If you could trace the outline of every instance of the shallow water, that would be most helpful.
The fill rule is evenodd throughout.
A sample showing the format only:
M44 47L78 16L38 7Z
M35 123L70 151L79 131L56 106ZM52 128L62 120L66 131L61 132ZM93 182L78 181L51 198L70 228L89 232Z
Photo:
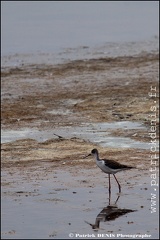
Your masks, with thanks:
M131 129L135 129L135 133L137 128L138 129L145 129L146 127L140 123L128 121L121 121L123 122L105 123L95 123L91 124L87 123L85 124L81 124L83 125L78 127L73 126L59 127L58 129L48 130L39 131L38 129L34 128L26 128L18 130L3 130L2 128L2 134L1 139L2 143L13 141L20 139L29 138L35 139L40 142L41 142L57 137L55 134L62 136L66 138L71 138L76 137L78 138L87 140L93 143L99 144L100 146L107 147L115 147L145 149L149 149L149 144L144 142L136 141L130 138L124 137L114 137L110 135L110 130L113 129L123 129L127 130Z
M97 237L101 236L97 234L115 234L110 238L118 238L116 234L148 234L154 239L158 239L158 213L157 194L155 198L155 213L151 213L151 192L156 193L150 185L147 172L137 173L137 170L128 172L125 176L125 180L122 179L122 172L119 176L119 180L122 185L122 192L116 204L118 209L127 209L132 211L118 217L111 221L100 221L100 228L95 231L86 221L91 224L95 224L96 218L101 211L108 206L109 202L108 195L108 179L104 178L104 174L99 172L99 169L94 170L81 170L78 175L69 171L57 170L52 172L48 171L45 179L41 179L35 174L30 178L26 177L32 173L27 172L20 176L16 171L10 178L14 180L10 186L2 187L2 239L21 239L25 238L30 239L50 239L48 238L63 239L68 238L72 232L71 237L83 238L82 234L93 234ZM117 192L118 188L112 177L111 179L112 187L111 204L113 207L117 197ZM8 174L8 181L11 175ZM99 173L99 175L93 173Z

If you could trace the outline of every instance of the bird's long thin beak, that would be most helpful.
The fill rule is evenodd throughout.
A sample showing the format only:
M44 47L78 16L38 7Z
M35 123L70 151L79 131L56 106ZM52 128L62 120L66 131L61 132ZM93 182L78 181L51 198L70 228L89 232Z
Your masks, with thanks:
M91 153L87 155L82 158L87 158L87 157L91 156Z

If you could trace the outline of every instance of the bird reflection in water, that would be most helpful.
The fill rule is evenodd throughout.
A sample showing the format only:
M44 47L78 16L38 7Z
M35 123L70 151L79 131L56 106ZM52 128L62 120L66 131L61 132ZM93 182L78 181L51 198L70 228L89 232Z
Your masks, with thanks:
M117 218L121 216L131 212L135 212L137 210L128 209L124 209L118 208L117 203L120 197L121 196L118 196L114 204L112 206L110 203L110 197L109 200L109 204L108 206L103 208L103 209L97 216L95 222L95 224L92 224L86 221L84 221L92 227L92 229L96 230L100 229L100 222L103 222L115 220Z

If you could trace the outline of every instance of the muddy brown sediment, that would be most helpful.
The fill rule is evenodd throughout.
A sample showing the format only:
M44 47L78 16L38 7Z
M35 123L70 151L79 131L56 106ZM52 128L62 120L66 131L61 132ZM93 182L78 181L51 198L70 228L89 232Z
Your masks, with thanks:
M125 119L143 121L147 121L147 116L150 111L150 107L152 103L148 95L151 85L158 87L158 54L147 54L143 56L96 59L83 61L81 60L55 66L35 65L24 66L17 68L10 69L6 68L2 69L2 99L2 123L7 127L14 127L29 126L37 120L40 120L38 127L48 127L54 125L76 124L80 122L91 121L115 121ZM70 110L70 114L63 115L59 114L50 114L46 112L54 109L63 111ZM48 120L47 124L43 123Z
M85 60L78 60L61 64L53 65L24 65L13 68L2 68L2 129L18 129L26 127L30 128L35 127L40 130L47 129L53 129L60 126L76 126L86 122L101 122L126 121L138 121L147 125L149 132L150 120L149 115L151 112L151 106L153 106L153 100L148 94L152 85L158 89L158 54L146 53L141 55L112 58L104 58ZM63 152L55 151L50 155L47 148L43 157L47 159L57 158L55 159L77 158L79 153L87 151L92 148L93 143L79 142L63 139L63 141L54 141L50 147L50 141L43 144L54 149L58 147L63 148ZM9 156L13 158L16 156L19 160L24 158L24 156L28 156L28 162L35 160L35 156L41 159L42 153L33 149L30 155L30 140L25 139L25 149L18 150L20 146L24 142L20 140L15 143L2 144L2 164L8 161ZM136 134L130 130L124 132L122 129L112 130L112 134L116 136L128 136L136 140L149 142L150 138L146 129L136 130ZM33 145L40 147L38 143L34 141ZM154 100L158 103L158 93ZM19 147L15 147L16 143ZM156 123L158 126L158 119Z

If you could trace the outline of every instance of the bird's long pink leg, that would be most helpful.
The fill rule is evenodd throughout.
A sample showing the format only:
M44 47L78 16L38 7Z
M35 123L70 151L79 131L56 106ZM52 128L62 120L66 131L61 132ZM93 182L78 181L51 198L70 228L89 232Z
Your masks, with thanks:
M121 187L114 173L113 175L118 185L119 189L119 194L121 191Z
M111 187L110 178L110 174L108 174L109 176L109 195L111 192Z

